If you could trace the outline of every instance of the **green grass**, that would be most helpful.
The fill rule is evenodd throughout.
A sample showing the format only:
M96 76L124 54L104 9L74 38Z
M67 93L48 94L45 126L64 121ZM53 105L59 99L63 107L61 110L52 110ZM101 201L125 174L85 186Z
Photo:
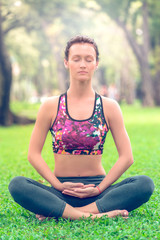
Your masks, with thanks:
M104 218L93 220L92 219L71 221L61 219L57 222L53 219L49 221L40 222L36 219L34 214L30 213L19 206L13 201L8 191L8 184L13 177L18 175L22 175L39 180L43 180L31 166L27 160L27 154L29 141L33 126L14 126L6 128L0 128L0 217L0 240L17 239L28 239L38 240L45 239L83 239L87 240L94 239L128 239L130 240L135 239L139 240L146 239L160 239L160 162L160 108L142 108L137 105L135 106L122 106L126 128L130 137L135 161L128 171L122 176L120 180L132 175L144 174L150 176L153 180L155 184L155 190L149 202L145 204L138 209L130 213L130 218L126 220L121 218L111 219ZM104 153L102 162L107 173L117 159L117 154L110 132L106 140ZM35 117L39 105L34 105L30 106L26 104L16 104L11 106L15 112ZM51 145L51 138L49 133L43 152L43 156L50 167L53 169L54 163Z

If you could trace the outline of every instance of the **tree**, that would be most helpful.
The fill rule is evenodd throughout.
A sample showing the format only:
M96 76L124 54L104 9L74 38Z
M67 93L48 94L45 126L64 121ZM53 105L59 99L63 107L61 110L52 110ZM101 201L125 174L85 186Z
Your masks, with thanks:
M17 18L16 13L14 19L10 24L6 24L6 28L3 28L2 24L9 16L9 18L14 15L10 8L2 17L2 5L6 4L6 6L10 4L13 6L13 2L11 1L7 3L0 1L0 83L1 87L0 96L0 125L6 126L10 125L14 123L18 123L25 124L34 122L35 121L24 117L21 117L17 116L11 112L10 107L10 93L12 82L12 70L10 57L8 54L4 41L5 34L6 34L10 31L16 27L20 27L20 26L24 25L23 18L23 20Z
M153 88L153 84L151 76L149 57L151 49L150 48L150 41L149 20L148 9L150 5L150 1L145 0L141 1L133 0L125 0L121 1L115 0L100 0L102 1L97 1L105 12L122 28L129 43L136 57L139 64L141 75L142 87L141 92L142 90L142 101L144 106L153 106L154 102Z
M2 23L6 16L10 14L9 12L4 16L1 15L2 4L0 0L0 84L1 88L0 93L0 125L7 126L12 124L13 123L21 123L25 124L34 122L35 121L24 117L19 117L14 114L10 111L10 93L12 81L12 70L10 58L7 51L4 41L4 31L2 27ZM11 28L14 27L14 22L13 25L9 27Z
M12 72L10 60L4 43L4 36L2 28L2 24L1 7L1 1L0 4L0 83L1 87L0 94L0 124L5 125L9 125L10 123L10 112L9 107L10 95L10 91L12 80Z
M156 105L159 105L160 107L160 33L158 30L160 27L160 1L150 1L150 9L149 13L150 19L150 32L151 46L152 56L151 65L151 69L152 77L154 81L154 98Z
M35 1L37 0L24 0L23 3L24 3L21 10L16 8L17 4L22 4L22 1L16 1L10 0L6 2L4 0L0 0L0 84L1 88L0 93L0 124L5 126L10 125L13 123L29 123L34 121L26 118L19 117L14 114L10 111L10 93L12 82L12 70L10 57L8 53L4 41L6 33L7 35L11 31L16 28L23 27L29 32L33 30L37 30L43 32L43 27L45 23L48 24L53 23L54 18L61 15L63 11L61 10L66 10L66 2L62 0L59 1L57 0L48 1L47 3L43 0ZM4 11L2 16L2 6ZM44 22L43 17L45 20Z

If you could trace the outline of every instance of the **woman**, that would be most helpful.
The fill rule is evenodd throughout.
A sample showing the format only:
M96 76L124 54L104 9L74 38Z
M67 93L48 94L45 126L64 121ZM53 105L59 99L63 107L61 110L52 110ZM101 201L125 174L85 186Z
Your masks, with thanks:
M51 187L43 185L31 179L23 177L17 177L12 180L9 186L9 190L15 201L23 207L36 214L37 217L40 221L47 217L78 219L82 217L100 217L104 215L111 217L119 215L123 217L128 217L129 212L147 202L152 194L154 189L154 185L151 179L146 176L139 176L128 178L116 184L112 185L133 163L133 159L130 141L125 128L121 111L118 105L115 101L99 95L92 89L92 77L98 66L99 60L99 53L96 43L92 39L82 36L77 36L69 41L66 46L64 64L70 75L70 86L67 92L59 97L53 97L47 100L40 108L30 142L28 156L29 161L39 174L51 184ZM104 142L109 129L111 131L119 156L117 161L107 175L101 163ZM53 148L55 163L55 168L53 173L40 155L48 132L50 129L53 139Z

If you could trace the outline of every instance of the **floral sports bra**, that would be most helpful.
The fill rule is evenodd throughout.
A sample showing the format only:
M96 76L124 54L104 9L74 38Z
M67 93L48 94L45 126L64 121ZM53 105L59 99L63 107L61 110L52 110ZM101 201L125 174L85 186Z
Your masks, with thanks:
M53 152L59 154L85 155L100 155L103 151L103 147L107 133L109 130L107 123L106 123L103 111L102 99L101 96L95 93L95 100L93 113L91 117L85 120L76 120L71 117L68 112L67 103L67 92L60 96L59 101L56 119L50 129L52 135L53 143L52 141L53 147Z

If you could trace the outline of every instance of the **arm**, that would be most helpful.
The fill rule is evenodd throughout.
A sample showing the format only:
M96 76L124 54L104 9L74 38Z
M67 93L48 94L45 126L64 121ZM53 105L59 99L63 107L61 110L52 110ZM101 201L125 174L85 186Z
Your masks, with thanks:
M45 141L48 132L52 123L56 116L57 111L58 99L50 99L43 104L42 105L38 113L36 122L31 136L28 153L28 159L31 164L42 177L46 180L54 187L60 191L63 191L64 189L68 189L70 190L75 188L80 188L84 186L84 184L82 183L73 183L69 182L61 183L50 169L49 167L42 157L41 154ZM92 185L87 185L90 186L94 186Z
M38 113L36 122L31 136L28 153L28 159L31 164L41 176L45 179L53 186L58 189L61 189L61 184L54 174L52 172L46 163L43 159L41 155L42 149L48 132L50 128L53 117L55 118L56 114L56 110L58 103L57 99L50 99L43 103ZM55 116L52 115L54 114Z
M108 120L110 128L119 156L117 161L111 169L105 178L99 185L101 192L103 191L118 179L133 163L133 158L131 146L129 138L125 128L123 119L121 111L119 105L114 101L109 99L109 103L105 103L105 98L104 100L104 107L106 106L107 108Z
M119 106L115 101L108 99L105 98L103 103L104 107L104 114L105 114L109 124L110 128L119 156L117 161L111 169L104 179L99 185L98 187L85 187L78 189L73 190L75 191L65 190L62 192L64 193L73 196L81 198L96 196L102 192L118 179L132 164L133 163L133 159L130 141L127 132L126 132L121 111ZM100 189L100 193L98 189L98 188ZM105 109L106 111L106 115L105 113Z

